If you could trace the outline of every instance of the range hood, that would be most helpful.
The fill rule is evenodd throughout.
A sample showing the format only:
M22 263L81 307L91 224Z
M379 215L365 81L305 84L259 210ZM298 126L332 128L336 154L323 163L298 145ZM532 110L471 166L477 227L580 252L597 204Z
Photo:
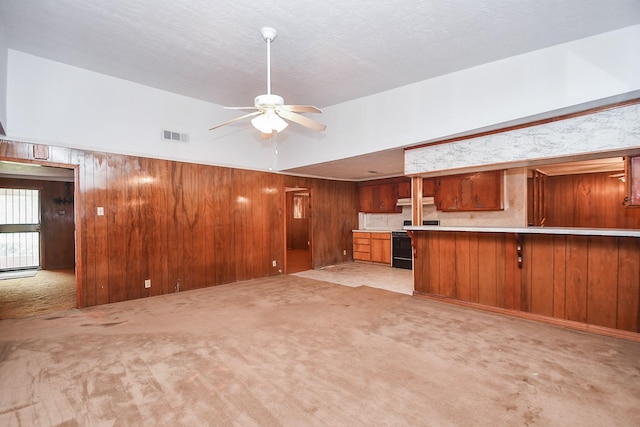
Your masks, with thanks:
M411 198L399 198L397 201L397 206L411 206L412 202ZM435 203L434 197L423 197L423 205L434 205Z

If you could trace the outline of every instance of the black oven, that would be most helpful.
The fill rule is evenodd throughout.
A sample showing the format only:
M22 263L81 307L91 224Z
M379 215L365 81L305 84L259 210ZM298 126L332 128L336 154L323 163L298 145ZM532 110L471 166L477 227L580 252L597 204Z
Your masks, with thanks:
M406 231L392 231L392 267L408 269L412 269L412 251L411 240Z
M411 239L406 231L402 230L398 230L396 231L392 231L392 267L408 269L412 269L412 264L413 252L411 243ZM428 225L432 226L441 224L439 220L424 220L422 225ZM403 225L408 226L412 225L410 220L406 220Z

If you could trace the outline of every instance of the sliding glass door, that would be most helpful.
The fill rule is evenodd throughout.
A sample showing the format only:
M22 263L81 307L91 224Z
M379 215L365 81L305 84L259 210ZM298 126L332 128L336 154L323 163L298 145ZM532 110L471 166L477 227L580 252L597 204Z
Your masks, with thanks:
M0 188L0 271L40 268L40 195L38 190Z

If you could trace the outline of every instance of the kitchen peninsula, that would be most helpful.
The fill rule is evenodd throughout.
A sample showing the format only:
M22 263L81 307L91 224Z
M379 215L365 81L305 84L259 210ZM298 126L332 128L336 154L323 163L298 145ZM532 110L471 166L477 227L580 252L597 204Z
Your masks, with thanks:
M461 171L485 171L531 164L519 190L509 185L504 188L505 211L489 215L475 213L454 224L447 218L440 227L414 226L405 227L411 235L414 252L414 294L518 317L540 320L566 327L640 340L640 211L634 200L634 183L640 174L635 171L631 159L638 155L639 141L637 137L640 101L632 102L537 122L405 150L405 175L412 177L413 223L417 224L423 216L420 207L423 178ZM560 176L544 174L536 185L536 179L541 162L558 163L582 160L603 159L605 150L610 157L621 156L625 161L624 173L598 172ZM512 197L518 193L528 194L523 211ZM615 138L611 138L611 129L616 129Z
M596 331L601 327L636 333L640 331L640 231L632 230L528 227L530 228L405 226L412 235L414 248L414 273L415 295L448 299L490 310L529 317L579 329Z

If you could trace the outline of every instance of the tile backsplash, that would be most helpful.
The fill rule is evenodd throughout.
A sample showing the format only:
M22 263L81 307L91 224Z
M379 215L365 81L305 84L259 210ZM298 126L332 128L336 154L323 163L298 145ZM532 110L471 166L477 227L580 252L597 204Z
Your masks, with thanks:
M359 213L359 229L387 229L391 230L398 229L402 229L404 220L411 220L412 215L410 206L404 206L402 213L392 214Z

